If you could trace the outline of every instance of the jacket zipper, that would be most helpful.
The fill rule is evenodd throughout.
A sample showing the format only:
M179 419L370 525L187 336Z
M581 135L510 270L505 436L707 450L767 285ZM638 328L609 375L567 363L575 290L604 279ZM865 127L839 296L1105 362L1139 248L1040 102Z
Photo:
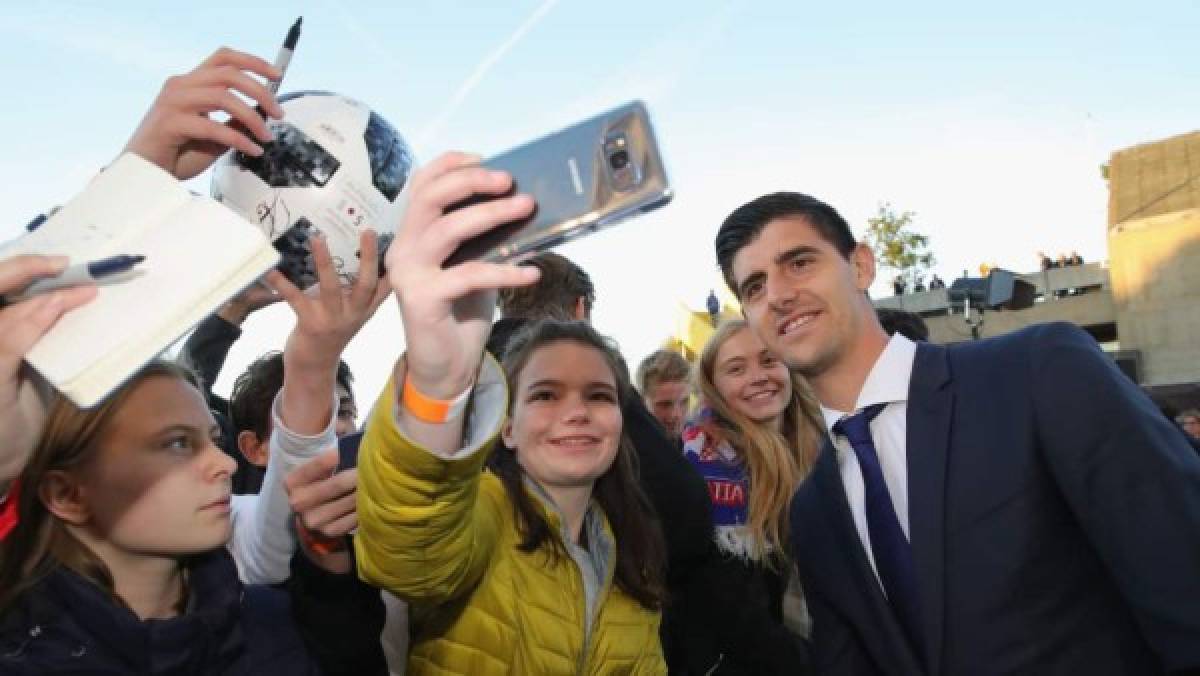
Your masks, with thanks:
M577 666L576 676L584 676L586 667L590 656L591 642L594 627L599 617L599 608L600 598L596 599L597 606L595 619L589 623L589 618L587 617L586 588L582 578L583 572L576 561L575 566L579 584L580 591L584 593L585 597L583 605L583 626L585 633L579 662Z
M723 653L719 654L716 662L705 672L704 676L711 676L717 672L720 667L724 657Z
M576 672L577 676L583 676L587 665L589 664L593 645L594 629L599 625L603 609L613 583L614 570L610 570L606 575L605 581L598 592L593 618L589 626L586 616L584 625L585 633L583 647L579 664ZM579 583L583 585L582 572L576 563L576 571L579 577ZM584 608L584 614L588 613L585 599ZM615 565L610 567L615 569Z

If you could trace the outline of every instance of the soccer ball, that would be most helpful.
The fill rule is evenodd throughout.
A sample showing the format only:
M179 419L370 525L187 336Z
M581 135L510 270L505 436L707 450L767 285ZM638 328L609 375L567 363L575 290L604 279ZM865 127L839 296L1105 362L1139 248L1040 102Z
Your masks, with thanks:
M325 237L342 284L352 283L359 269L359 231L369 228L379 234L381 249L391 240L403 210L399 197L414 165L413 153L402 137L386 120L359 101L329 92L303 91L278 97L286 115L283 120L267 120L276 140L263 144L264 152L259 158L231 150L215 166L211 187L212 196L259 227L273 241L283 257L279 270L302 290L317 282L308 239L319 232Z

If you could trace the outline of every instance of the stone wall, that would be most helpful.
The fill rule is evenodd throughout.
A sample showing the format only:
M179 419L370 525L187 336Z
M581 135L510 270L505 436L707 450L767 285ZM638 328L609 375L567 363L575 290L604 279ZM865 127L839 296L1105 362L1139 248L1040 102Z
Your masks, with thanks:
M1200 207L1119 223L1109 229L1110 279L1121 349L1135 349L1141 352L1144 383L1152 385L1174 384L1200 381Z
M1120 223L1200 207L1200 131L1115 151L1111 157L1108 172L1110 194L1108 223L1110 228Z

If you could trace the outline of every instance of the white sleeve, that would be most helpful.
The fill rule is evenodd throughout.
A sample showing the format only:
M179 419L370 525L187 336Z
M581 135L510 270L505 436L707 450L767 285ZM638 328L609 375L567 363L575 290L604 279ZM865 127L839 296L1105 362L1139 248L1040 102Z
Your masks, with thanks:
M258 496L236 496L232 504L233 534L227 546L235 560L243 584L278 584L288 579L290 572L290 561L297 545L290 521L292 514L284 485L285 478L298 467L322 452L338 446L335 428L337 405L336 393L331 393L332 404L330 418L326 430L315 436L299 435L285 428L279 416L280 394L276 395L271 411L272 423L267 470ZM238 497L255 499L238 501Z
M491 448L491 443L507 414L508 404L508 384L499 362L489 353L485 353L474 384L469 392L469 399L464 414L467 420L454 419L443 424L460 424L464 426L462 448L452 452L443 452L425 449L429 453L446 460L459 460L467 458L485 448ZM411 436L400 413L403 403L398 398L392 411L392 424L400 435L411 440ZM406 374L406 354L401 359L395 376L396 382L402 383ZM424 448L420 443L412 445Z

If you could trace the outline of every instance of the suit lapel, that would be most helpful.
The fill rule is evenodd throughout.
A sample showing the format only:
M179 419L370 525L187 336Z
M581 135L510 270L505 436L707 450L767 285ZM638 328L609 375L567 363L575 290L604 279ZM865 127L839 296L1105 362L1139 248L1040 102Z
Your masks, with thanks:
M918 343L910 385L906 429L906 448L908 472L910 536L916 568L926 639L927 668L930 674L940 673L944 627L945 594L944 583L945 553L945 481L949 438L954 402L946 348Z
M845 609L849 617L858 618L864 641L873 658L889 672L900 673L921 673L917 661L884 595L859 538L845 494L835 450L827 438L814 470L814 479L819 487L830 518L828 524L834 534L838 550L842 553L840 565L834 565L835 574L844 578L849 571L850 595L860 599L859 607ZM829 555L838 558L838 551Z

